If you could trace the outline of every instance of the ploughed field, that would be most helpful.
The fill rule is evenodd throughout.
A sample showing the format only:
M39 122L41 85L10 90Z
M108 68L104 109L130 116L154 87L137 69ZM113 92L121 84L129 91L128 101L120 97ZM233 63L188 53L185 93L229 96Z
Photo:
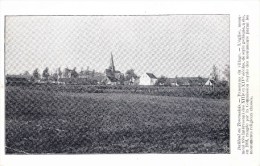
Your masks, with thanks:
M229 99L217 99L193 97L183 97L152 95L133 93L89 93L87 92L81 93L70 91L54 91L43 88L32 88L24 86L6 86L6 126L6 153L19 153L23 154L28 153L38 154L51 153L67 153L71 154L88 153L229 153Z

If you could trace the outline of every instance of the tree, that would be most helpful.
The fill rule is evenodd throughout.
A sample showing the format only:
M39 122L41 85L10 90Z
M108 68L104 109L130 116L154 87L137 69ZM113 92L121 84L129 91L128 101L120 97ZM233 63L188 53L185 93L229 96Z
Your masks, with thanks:
M81 71L79 73L80 76L83 76L84 75L84 71L83 67L81 67Z
M84 72L84 74L85 76L89 75L90 71L89 73L89 66L87 66L87 68Z
M134 69L130 69L126 71L125 76L125 80L128 81L132 78L136 79L137 78L137 74L136 76Z
M162 76L158 78L156 82L156 85L165 85L166 81L167 81L167 77L163 76Z
M58 78L61 78L62 76L62 72L60 67L59 67L57 72L58 76Z
M53 81L58 81L58 76L59 78L58 73L55 72L52 76Z
M31 74L27 71L26 71L22 74L28 76Z
M213 65L212 69L211 78L213 80L216 82L220 81L219 80L218 70L216 66L217 65Z
M84 76L88 76L89 75L89 71L87 70L86 69L83 73Z
M76 68L75 66L74 68L71 72L71 77L73 78L77 78L79 74L77 73Z
M92 77L96 76L95 75L95 70L93 70L91 74Z
M168 77L165 82L165 86L172 86L172 85L171 81Z
M198 84L201 85L205 84L205 82L203 78L199 75L197 79L198 79Z
M63 75L63 77L68 78L69 76L69 70L67 66L64 70Z
M121 85L123 85L125 80L125 78L124 74L120 73L122 74L120 74L118 79Z
M229 82L230 80L230 66L228 65L226 65L226 67L224 71L223 70L224 77L225 75L225 80Z
M38 68L36 68L33 72L33 76L34 80L39 80L40 78L40 74L38 70Z
M48 67L46 67L43 72L42 77L46 80L48 80L49 76L50 76Z

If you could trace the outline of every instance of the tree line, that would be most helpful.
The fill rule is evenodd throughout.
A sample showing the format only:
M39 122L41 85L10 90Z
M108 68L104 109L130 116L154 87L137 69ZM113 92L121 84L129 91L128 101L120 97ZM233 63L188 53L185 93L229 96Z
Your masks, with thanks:
M85 71L82 67L81 69L78 73L75 66L73 69L71 69L67 67L62 71L60 67L55 70L52 74L50 70L47 66L42 72L41 74L38 68L37 68L33 70L32 75L27 71L26 71L21 75L25 75L32 76L33 80L42 80L40 79L47 81L47 80L58 81L59 78L72 78L87 77L89 78L94 77L99 73L95 71L95 69L91 70L90 71L88 67ZM128 69L125 74L121 74L120 81L128 81L132 79L133 77L134 79L138 78L137 74L135 73L134 69ZM101 74L101 73L98 74L102 75Z
M46 80L51 80L56 81L60 78L78 78L80 76L90 76L94 77L96 72L95 71L95 70L90 71L89 69L85 70L82 68L80 72L77 72L75 67L72 69L67 68L69 67L64 68L63 72L60 67L56 69L57 70L53 73L51 73L50 69L47 67L46 67L41 74L38 68L34 69L32 75L33 79L36 80L41 80L39 79ZM26 72L22 75L30 75L30 73L28 71L24 71Z
M94 77L96 73L95 69L90 71L88 67L85 71L82 67L80 72L77 72L75 66L72 70L67 67L62 71L60 67L56 69L56 71L55 72L51 74L49 69L47 66L43 71L41 75L38 68L37 68L33 71L32 76L34 80L41 80L39 79L58 81L59 78L75 78L87 76L90 77ZM120 76L119 81L128 81L132 79L132 78L137 79L139 76L135 73L134 69L130 69ZM214 82L218 82L221 80L219 74L218 68L214 65L213 64L212 70L209 77ZM158 78L156 84L157 85L170 85L171 83L167 77L163 75L159 77ZM226 65L225 69L223 72L224 78L221 79L229 82L230 76L230 66ZM23 75L30 75L29 71L25 71ZM198 76L198 81L202 80L202 76ZM176 80L179 76L175 76Z

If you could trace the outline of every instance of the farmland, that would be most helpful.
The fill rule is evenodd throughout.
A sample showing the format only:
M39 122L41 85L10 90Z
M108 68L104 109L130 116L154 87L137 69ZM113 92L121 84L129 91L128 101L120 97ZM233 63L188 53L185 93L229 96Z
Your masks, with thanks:
M183 87L168 89L162 92L160 88L153 88L149 89L120 87L114 88L103 87L54 85L50 86L38 85L30 86L6 86L6 153L10 154L17 153L49 154L64 153L72 154L101 153L229 153L229 103L228 96L229 92L224 90L214 91L209 91L205 89Z

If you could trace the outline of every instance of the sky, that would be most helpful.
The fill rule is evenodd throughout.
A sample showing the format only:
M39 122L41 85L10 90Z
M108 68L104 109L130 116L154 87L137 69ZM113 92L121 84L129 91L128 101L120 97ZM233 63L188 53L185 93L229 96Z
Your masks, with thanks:
M213 64L217 66L220 75L229 63L229 15L161 15L157 16L6 16L5 39L5 74L19 74L29 70L31 74L36 67L42 72L47 66L53 73L59 66L63 69L66 67L72 68L76 67L78 71L89 68L89 69L101 72L108 68L111 52L114 57L114 62L116 69L124 73L129 69L134 69L138 75L148 72L153 73L157 76L163 75L169 77L188 77L197 76L208 77L211 71Z

